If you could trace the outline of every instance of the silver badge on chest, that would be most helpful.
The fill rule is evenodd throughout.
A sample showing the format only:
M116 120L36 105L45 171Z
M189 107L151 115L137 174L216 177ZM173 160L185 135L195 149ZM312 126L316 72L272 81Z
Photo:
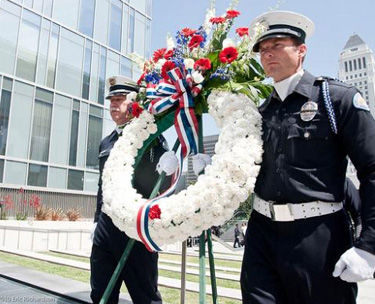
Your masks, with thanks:
M300 116L303 121L310 121L314 118L317 113L318 109L318 105L317 103L312 101L309 101L302 105L300 112Z

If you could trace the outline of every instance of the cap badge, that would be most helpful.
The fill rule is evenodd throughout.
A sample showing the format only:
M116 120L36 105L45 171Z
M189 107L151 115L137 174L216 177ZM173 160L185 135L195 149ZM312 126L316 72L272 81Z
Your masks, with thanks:
M116 80L115 77L111 77L110 79L109 77L109 84L112 86L116 84Z
M302 105L300 112L300 116L303 121L310 121L314 118L317 113L318 108L318 104L317 103L312 101L309 101Z

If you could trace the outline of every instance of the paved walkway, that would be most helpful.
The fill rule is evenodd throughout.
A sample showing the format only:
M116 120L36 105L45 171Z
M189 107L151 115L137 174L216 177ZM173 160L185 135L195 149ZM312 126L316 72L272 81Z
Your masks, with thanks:
M10 264L4 263L0 261L0 303L19 303L17 302L3 301L1 299L10 299L3 296L12 296L12 290L14 290L13 295L16 296L25 293L29 295L49 297L54 297L59 299L58 303L91 303L89 296L90 290L89 284L82 283L77 281L28 269ZM88 269L88 263L85 263L29 251L17 250L10 250L0 247L0 251L16 254L50 262L84 269ZM375 280L370 280L359 284L359 294L357 304L375 304ZM218 293L219 297L227 297L235 299L241 299L240 290L218 287ZM159 279L159 285L179 289L180 287L180 280L161 277ZM218 254L222 259L227 252L228 248L220 248L216 243L216 249L214 246L215 258ZM196 292L199 290L199 283L186 282L186 290ZM121 303L126 304L130 304L131 302L128 296L121 294ZM32 288L33 286L38 287L42 286L44 290L48 290L52 296ZM238 260L241 256L242 252L235 252L232 256L232 260ZM188 255L197 256L196 248L189 248ZM14 284L14 280L17 282L22 282L25 289L23 290L21 285ZM20 303L38 303L34 301L25 302L23 298L19 302ZM211 288L207 285L207 293L211 295ZM191 263L187 265L195 268L197 264ZM174 262L168 261L168 263L179 263L175 261Z

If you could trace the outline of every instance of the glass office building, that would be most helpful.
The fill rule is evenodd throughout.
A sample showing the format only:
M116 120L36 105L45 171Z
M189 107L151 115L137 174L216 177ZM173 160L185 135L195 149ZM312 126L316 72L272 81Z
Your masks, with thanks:
M129 59L128 54L135 52L146 58L150 58L151 30L151 0L0 0L0 177L1 189L20 188L90 196L94 197L97 190L98 172L98 149L101 139L112 131L114 126L108 112L108 102L104 99L106 78L113 75L125 75L135 79L141 74Z

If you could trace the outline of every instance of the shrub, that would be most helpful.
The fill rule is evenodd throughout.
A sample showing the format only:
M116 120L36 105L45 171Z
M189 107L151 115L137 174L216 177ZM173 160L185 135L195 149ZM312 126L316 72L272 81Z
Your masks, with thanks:
M42 206L40 206L35 209L35 220L48 220L50 217L50 210Z
M69 221L76 221L80 218L81 218L80 212L77 208L73 208L68 210L67 209L66 215Z
M51 220L54 221L59 221L63 220L66 216L61 208L55 208L57 209L50 208L49 212Z

